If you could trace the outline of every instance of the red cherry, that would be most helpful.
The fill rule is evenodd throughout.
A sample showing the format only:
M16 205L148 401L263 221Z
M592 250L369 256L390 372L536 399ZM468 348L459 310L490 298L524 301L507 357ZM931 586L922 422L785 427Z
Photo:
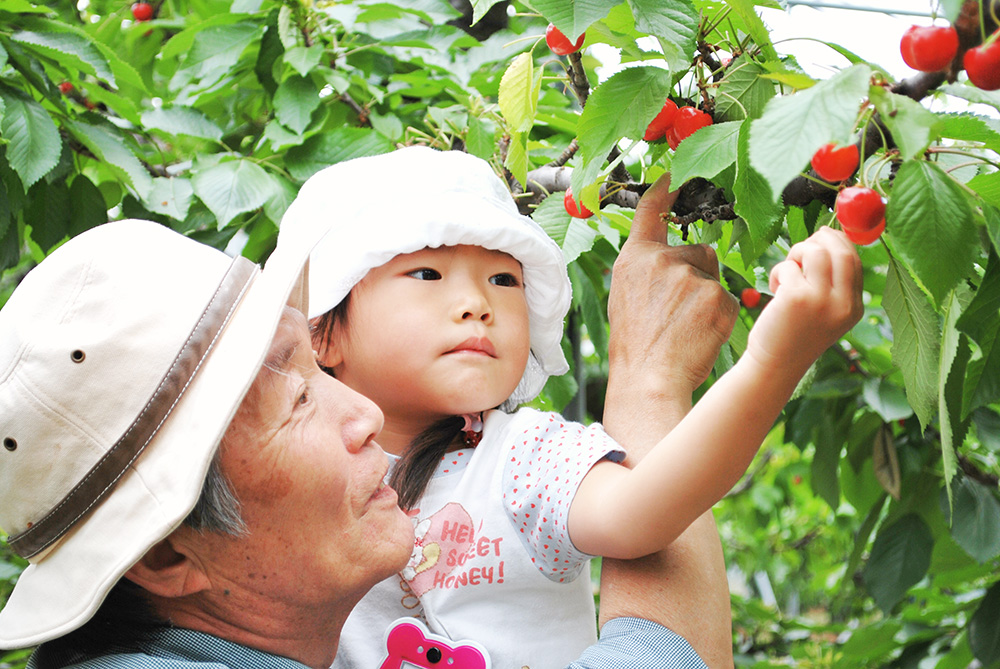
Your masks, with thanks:
M859 164L859 151L857 145L851 145L839 147L834 143L828 143L821 147L814 155L811 160L812 167L821 178L830 182L840 182L854 174Z
M794 485L799 485L801 484L803 479L801 475L796 475L793 477L793 481Z
M757 289L750 287L742 289L741 296L741 303L748 309L756 308L759 304L761 299L761 294Z
M546 30L546 43L552 52L558 55L567 55L575 52L579 50L583 44L585 37L585 33L581 34L575 43L571 42L555 25L550 23Z
M151 20L153 16L153 8L149 3L143 2L136 2L131 5L131 12L135 21L142 22Z
M868 230L844 228L844 231L849 240L855 244L861 246L869 245L878 239L884 231L885 227L885 220L884 218L873 228Z
M959 45L958 34L952 26L919 26L913 25L905 32L900 43L900 49L904 62L910 67L917 70L928 72L936 72L946 68L955 57Z
M566 211L571 217L578 218L588 218L594 214L586 207L580 201L579 205L574 198L571 189L567 188L564 197L564 207Z
M836 199L836 216L845 231L851 230L862 232L870 231L884 223L885 215L885 206L880 195L875 191L869 188L861 186L853 186L844 189L839 192Z
M671 126L665 133L665 138L669 146L672 150L676 150L681 140L678 138L675 126Z
M74 90L73 84L67 81L65 81L58 84L58 88L62 94L66 95Z
M995 90L1000 89L1000 30L991 37L992 41L969 50L964 54L963 63L971 83L983 90Z
M677 104L668 98L661 109L647 127L643 137L644 141L653 141L661 139L664 135L673 125L674 119L678 109Z
M679 108L674 118L674 125L675 133L678 141L682 141L701 128L711 125L713 122L711 117L706 113L693 107L687 106Z

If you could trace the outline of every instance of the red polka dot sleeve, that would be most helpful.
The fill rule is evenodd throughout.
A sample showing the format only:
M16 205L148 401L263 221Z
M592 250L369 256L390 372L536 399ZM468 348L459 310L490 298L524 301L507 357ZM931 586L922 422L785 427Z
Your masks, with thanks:
M557 582L573 580L591 556L577 550L569 538L567 523L569 506L583 478L595 463L605 458L618 462L624 460L625 454L618 444L607 435L599 424L589 426L567 421L557 414L539 412L537 421L524 430L512 433L513 443L509 444L503 475L503 505L532 561L545 576Z

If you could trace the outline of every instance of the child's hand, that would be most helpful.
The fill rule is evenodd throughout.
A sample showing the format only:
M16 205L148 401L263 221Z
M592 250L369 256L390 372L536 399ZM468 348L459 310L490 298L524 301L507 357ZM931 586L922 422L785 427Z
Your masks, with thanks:
M802 374L830 346L859 321L863 313L862 296L862 266L855 247L842 232L823 226L808 239L793 246L786 259L772 269L769 285L774 297L761 314L751 332L747 351L761 364L770 369L785 369Z

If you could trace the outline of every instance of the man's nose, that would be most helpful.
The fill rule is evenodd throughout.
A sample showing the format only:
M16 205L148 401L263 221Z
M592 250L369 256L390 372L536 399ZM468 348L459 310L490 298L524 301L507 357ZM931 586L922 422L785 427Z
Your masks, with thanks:
M358 452L374 439L382 429L384 422L384 416L382 412L374 402L338 381L338 396L332 400L339 408L339 418L341 422L341 432L345 446L349 452Z

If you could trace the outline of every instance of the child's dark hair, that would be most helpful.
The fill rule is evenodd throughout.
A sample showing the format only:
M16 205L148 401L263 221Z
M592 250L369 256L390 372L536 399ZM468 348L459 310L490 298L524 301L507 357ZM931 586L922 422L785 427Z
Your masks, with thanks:
M435 423L414 438L396 464L390 477L389 485L397 492L400 507L407 511L420 499L441 459L464 426L464 419L459 416L450 416ZM314 348L321 352L338 328L346 325L351 293L337 305L312 321L310 330ZM320 366L333 377L333 369Z

